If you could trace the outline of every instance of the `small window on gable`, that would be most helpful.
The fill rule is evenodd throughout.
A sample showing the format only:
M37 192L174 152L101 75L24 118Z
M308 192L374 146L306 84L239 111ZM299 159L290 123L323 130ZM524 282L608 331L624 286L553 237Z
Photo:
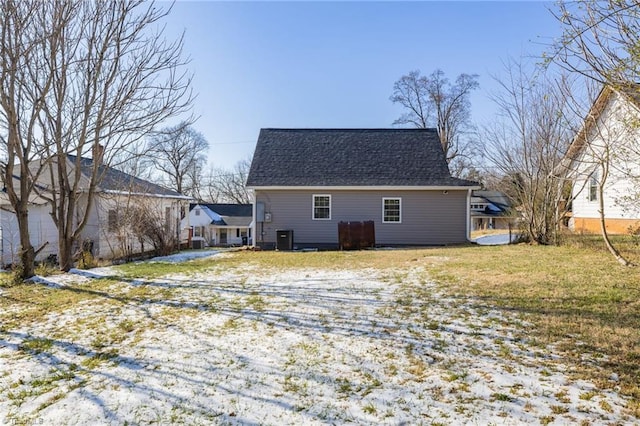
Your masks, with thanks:
M401 198L383 198L383 223L401 223Z
M331 220L331 195L313 195L313 220Z
M109 232L113 232L115 231L117 227L118 219L117 211L115 210L109 210L108 213L108 230Z
M198 208L199 209L195 209L195 216L200 216L200 209Z
M597 172L593 172L589 178L589 185L588 190L589 188L588 200L591 201L597 201L598 189L598 179Z

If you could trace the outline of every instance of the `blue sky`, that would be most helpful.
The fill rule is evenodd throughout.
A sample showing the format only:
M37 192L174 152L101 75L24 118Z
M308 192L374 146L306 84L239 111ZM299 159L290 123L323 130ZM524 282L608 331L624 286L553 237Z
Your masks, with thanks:
M230 167L238 161L252 155L260 127L389 127L402 111L389 100L394 82L404 74L416 69L427 75L439 67L452 81L460 72L479 74L480 89L471 97L473 121L480 124L491 120L495 110L488 96L497 89L491 76L503 73L503 61L510 56L538 56L550 41L559 34L559 25L548 10L552 2L429 2L234 2L178 1L168 17L167 36L173 37L185 30L185 53L191 58L190 69L194 73L193 88L198 97L193 110L201 119L193 126L205 135L210 144L209 163L217 167Z

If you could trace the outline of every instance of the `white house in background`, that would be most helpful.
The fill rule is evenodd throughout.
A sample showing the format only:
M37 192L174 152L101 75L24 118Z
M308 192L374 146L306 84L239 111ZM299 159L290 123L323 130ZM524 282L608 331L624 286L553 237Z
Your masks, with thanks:
M197 248L209 246L246 245L251 243L251 230L253 221L251 204L212 204L199 203L195 204L191 204L189 214L187 219L192 229L192 247Z
M508 229L516 224L517 218L512 215L510 199L503 193L498 191L478 190L472 192L470 203L471 231L491 229Z
M57 229L49 213L50 207L45 200L34 193L30 198L29 217L28 223L30 234L31 243L36 249L43 248L38 254L38 260L41 260L51 255L56 255L58 250L57 241ZM16 263L19 259L20 245L20 241L16 215L14 213L10 205L5 191L2 191L0 198L0 232L1 236L0 253L0 262L2 267Z
M154 249L149 242L141 242L126 226L122 226L127 208L134 206L146 209L149 215L159 222L166 232L185 242L189 234L180 227L191 198L102 164L98 169L102 179L97 189L89 218L75 250L79 252L83 243L96 258L111 259ZM31 241L36 250L44 245L44 249L38 253L37 260L41 260L58 253L58 233L50 214L51 206L45 199L34 194L29 209L29 224ZM14 264L19 260L20 242L16 217L4 191L0 197L0 225L2 229L1 260L3 265ZM66 160L68 173L73 173L76 163L81 165L81 190L88 187L90 174L93 167L93 159L79 158L69 155ZM86 192L80 196L80 208L88 202ZM49 183L43 180L42 188L47 188ZM185 227L189 226L187 221Z
M567 168L567 175L573 182L571 215L568 226L575 232L600 233L600 201L598 191L598 183L606 176L603 201L606 227L610 233L628 233L630 228L637 228L640 224L640 212L638 208L640 173L640 125L640 85L633 85L622 89L615 89L608 86L603 88L591 108L581 129L573 141L566 155L564 164ZM605 161L608 152L609 161Z

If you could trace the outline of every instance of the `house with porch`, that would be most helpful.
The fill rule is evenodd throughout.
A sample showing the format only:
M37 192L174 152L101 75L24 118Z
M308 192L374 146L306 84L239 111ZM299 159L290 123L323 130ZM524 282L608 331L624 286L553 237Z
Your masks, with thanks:
M493 229L500 230L507 230L514 226L517 222L518 218L513 215L513 210L511 206L511 202L505 194L499 191L485 190L477 190L472 192L470 203L471 229L473 231Z
M193 248L201 248L207 246L237 246L250 244L252 235L252 204L224 204L196 203L190 205L188 222L192 228L191 240Z

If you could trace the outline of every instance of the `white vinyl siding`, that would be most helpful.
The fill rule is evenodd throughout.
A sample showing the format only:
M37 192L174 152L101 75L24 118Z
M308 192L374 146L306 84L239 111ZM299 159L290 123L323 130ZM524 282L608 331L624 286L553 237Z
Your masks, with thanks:
M637 182L628 176L638 176L640 172L640 157L634 148L640 138L640 130L636 127L627 127L625 123L637 121L640 115L636 107L629 104L626 97L615 93L610 96L607 104L598 117L593 129L586 137L589 148L584 150L574 166L575 179L572 195L572 207L573 217L599 219L600 201L604 204L605 219L633 219L640 218L640 209L636 203L629 203L629 197L633 198L638 190ZM603 176L602 169L595 166L601 163L604 157L603 150L607 141L609 148L614 154L603 188L602 195L592 184L592 176L598 184L602 183ZM632 148L628 148L630 143Z
M382 215L383 219L383 223L401 223L401 198L383 198L383 211Z
M331 220L331 195L323 194L313 194L313 220Z

